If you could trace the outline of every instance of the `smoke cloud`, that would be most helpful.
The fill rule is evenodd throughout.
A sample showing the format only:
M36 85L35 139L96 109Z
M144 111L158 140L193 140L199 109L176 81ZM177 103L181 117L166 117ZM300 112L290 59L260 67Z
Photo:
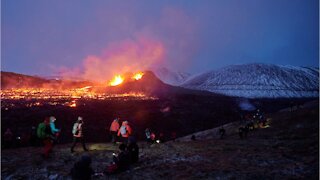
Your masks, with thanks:
M160 62L165 56L165 49L162 43L148 38L140 37L139 38L112 43L107 46L100 56L91 55L86 58L83 63L84 69L83 78L88 79L94 79L100 81L104 81L109 79L118 74L122 74L128 72L135 72L143 70L147 68Z
M104 16L104 11L97 13L100 17L106 17L110 27L115 28L119 28L120 33L126 34L122 36L118 33L116 38L111 41L107 41L106 46L98 53L88 54L76 68L59 68L59 74L64 77L79 77L83 79L92 80L102 82L109 81L113 76L129 72L134 72L146 70L152 67L166 67L173 70L179 71L183 71L190 65L197 46L195 32L196 34L196 24L192 18L188 16L185 12L179 9L165 7L162 10L157 18L149 19L145 20L144 24L135 27L133 24L141 24L141 17L138 19L132 18L123 18L123 12L115 17L120 18L119 21L109 20L110 16ZM129 36L123 30L127 28L129 32ZM105 36L112 36L108 31ZM103 19L99 18L101 23ZM126 21L120 20L121 19L125 19Z

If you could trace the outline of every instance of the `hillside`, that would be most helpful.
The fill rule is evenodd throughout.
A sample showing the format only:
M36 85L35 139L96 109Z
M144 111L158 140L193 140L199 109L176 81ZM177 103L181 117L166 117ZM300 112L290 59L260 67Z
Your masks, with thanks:
M235 127L227 130L225 138L221 140L217 137L215 130L202 137L198 135L195 141L186 141L178 140L160 144L148 145L143 142L139 142L140 150L140 161L131 167L128 171L115 175L108 176L108 178L115 179L197 179L201 178L208 179L308 179L319 179L319 162L318 158L319 148L319 113L318 104L315 106L296 110L292 112L285 111L267 115L270 127L258 129L249 134L247 139L239 139ZM45 161L39 155L41 149L32 147L16 149L2 150L2 179L70 179L68 174L74 163L78 159L84 154L81 149L76 149L77 153L71 154L69 151L70 144L56 146L51 158ZM99 144L89 143L90 150L88 153L93 159L92 168L98 172L103 171L106 166L111 162L112 152L116 150L116 147L110 144ZM96 177L92 179L106 179L106 177Z
M317 97L319 96L319 70L315 68L288 66L283 66L264 64L247 64L243 65L235 65L229 66L216 70L201 74L190 79L183 83L181 86L192 89L204 90L231 96L251 98L275 98L284 97L288 98Z
M72 80L56 79L48 79L40 77L21 74L11 72L7 72L1 71L1 89L9 89L14 88L12 89L23 88L54 88L58 89L73 88L77 88L91 85L94 83L87 81Z
M181 72L177 72L171 71L168 69L163 67L161 68L156 68L154 67L149 69L151 71L160 79L167 84L174 85L176 86L181 84L187 80L191 75L189 73Z

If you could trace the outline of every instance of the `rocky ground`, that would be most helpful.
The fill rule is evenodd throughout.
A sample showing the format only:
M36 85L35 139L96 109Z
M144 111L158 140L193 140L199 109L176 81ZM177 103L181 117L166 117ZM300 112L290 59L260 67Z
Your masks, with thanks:
M165 143L149 145L143 142L139 142L140 150L140 160L127 171L119 174L101 177L93 177L93 179L319 179L319 112L318 107L310 109L298 109L293 112L285 111L267 115L270 127L257 129L250 133L247 139L240 139L237 133L238 122L225 125L226 135L224 139L219 139L216 129L209 130L195 134L197 140L191 141L190 136ZM86 153L79 146L76 153L70 154L70 144L56 145L50 159L45 160L40 156L41 148L35 148L31 147L16 149L2 150L1 155L1 179L70 179L69 172L73 165L83 154L89 154L92 158L92 166L95 171L102 172L111 161L112 152L116 151L117 147L107 143L103 144L88 144L90 151Z

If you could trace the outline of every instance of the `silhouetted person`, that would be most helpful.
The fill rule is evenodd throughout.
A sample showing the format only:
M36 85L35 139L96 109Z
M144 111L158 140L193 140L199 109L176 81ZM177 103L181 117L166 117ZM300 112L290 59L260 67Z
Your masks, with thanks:
M219 129L220 139L222 139L225 133L225 129L223 127L223 126Z
M150 143L152 142L151 139L151 132L149 128L146 128L145 131L146 141Z
M254 123L255 122L251 121L247 124L250 131L253 131L254 129Z
M30 132L30 141L29 141L31 146L38 146L39 144L38 140L39 140L37 136L37 130L35 126L32 126Z
M95 173L91 167L91 158L89 156L85 155L83 156L82 156L80 161L76 162L71 170L71 175L73 180L90 180L92 175Z
M132 136L130 136L128 140L128 144L127 148L129 155L130 153L131 163L135 163L138 162L139 158L139 148L136 142L136 139Z
M113 153L113 162L108 166L106 171L103 173L107 174L111 174L120 172L124 171L128 169L131 162L131 158L129 153L128 153L126 144L120 144L119 147L119 153Z
M247 138L247 136L249 132L249 127L247 124L243 129L244 138Z
M196 140L196 136L194 135L192 135L191 138L191 140L195 141Z
M240 139L243 139L244 129L243 127L239 127L238 131Z

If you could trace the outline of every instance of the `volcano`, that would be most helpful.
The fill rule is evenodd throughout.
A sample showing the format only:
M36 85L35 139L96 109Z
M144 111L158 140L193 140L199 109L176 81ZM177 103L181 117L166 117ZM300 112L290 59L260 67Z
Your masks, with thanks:
M137 80L131 80L125 81L122 83L116 86L100 87L94 87L93 90L110 94L108 93L113 94L134 93L142 93L148 95L156 96L161 97L175 95L193 94L200 95L213 95L215 94L207 91L193 90L167 84L162 81L151 71L145 71L144 74L141 79Z

